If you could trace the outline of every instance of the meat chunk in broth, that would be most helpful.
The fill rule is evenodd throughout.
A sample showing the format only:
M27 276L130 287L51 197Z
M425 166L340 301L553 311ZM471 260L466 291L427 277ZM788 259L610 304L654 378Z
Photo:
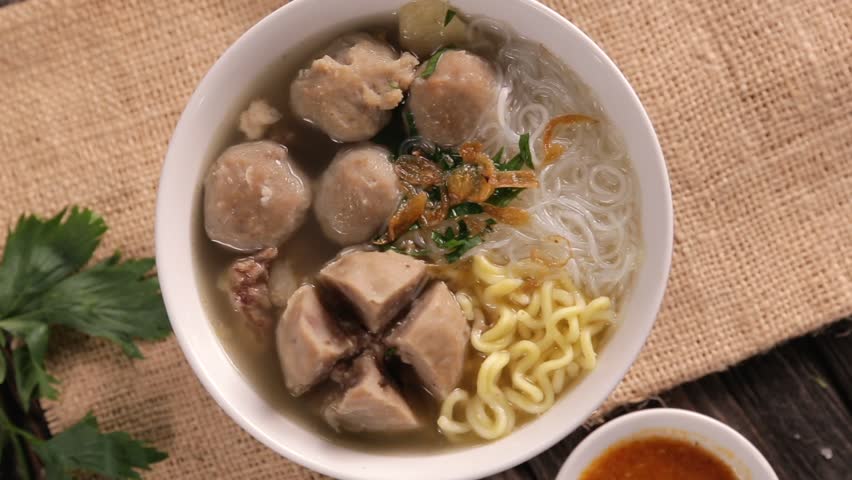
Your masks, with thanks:
M265 135L269 127L279 121L282 117L281 113L264 100L258 99L251 102L248 108L240 115L239 122L239 130L250 140L259 140Z
M421 287L426 275L426 266L424 262L393 252L371 252L360 251L346 254L333 261L321 270L318 277L320 281L341 293L350 301L357 311L364 326L373 333L380 332L408 303Z
M399 182L390 160L390 152L385 148L370 144L363 144L339 152L321 178L314 209L317 219L326 237L338 244L344 246L364 242L372 238L387 221L396 208L401 194Z
M495 72L485 60L478 56L463 50L451 50L443 53L439 58L434 72L426 78L422 78L424 66L418 72L418 77L411 85L409 104L419 133L424 137L438 144L448 146L458 145L472 137L484 115L496 107L497 83Z
M465 357L465 352L470 333L470 328L461 309L454 296L444 282L436 282L427 289L425 293L416 300L411 310L404 320L388 337L386 343L397 348L403 362L412 365L427 389L439 399L445 398L458 384L462 376Z
M287 389L294 395L298 396L305 392L325 378L340 359L353 353L356 347L355 342L343 334L332 315L321 305L315 286L306 285L299 288L291 297L276 329L276 345Z
M344 36L332 44L327 50L327 54L313 61L310 67L301 71L291 85L290 92L291 109L294 113L315 125L335 140L343 142L354 142L367 140L373 137L390 121L391 111L403 100L403 91L407 90L413 79L418 60L409 53L398 54L390 44L365 33L357 33Z
M263 335L270 332L274 325L273 307L268 286L269 274L269 265L277 256L277 248L268 248L263 250L256 255L238 259L232 263L227 272L226 287L228 298L232 308L241 315L255 332Z
M375 358L372 354L364 354L356 359L352 368L345 376L348 388L323 409L323 417L336 431L344 430L354 432L380 432L391 433L408 431L420 428L421 424L409 406L400 394L380 371Z
M300 169L290 160L287 148L272 142L262 141L241 144L228 148L212 165L207 175L204 186L204 223L207 234L211 240L241 251L253 251L268 247L277 247L289 237L304 221L311 199L310 186Z

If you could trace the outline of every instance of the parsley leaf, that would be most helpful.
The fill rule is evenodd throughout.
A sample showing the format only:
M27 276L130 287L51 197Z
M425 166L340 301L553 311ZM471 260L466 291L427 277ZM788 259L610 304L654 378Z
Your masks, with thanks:
M90 335L115 341L130 357L142 357L133 340L162 338L171 332L156 277L147 275L155 265L152 259L122 261L118 253L83 272L79 271L91 258L107 228L103 220L88 209L74 207L46 220L33 215L20 217L14 229L8 233L5 250L0 267L0 347L7 348L7 334L14 338L10 366L4 355L0 355L0 385L13 377L21 405L26 409L39 397L56 398L58 393L54 386L59 382L46 372L45 364L51 325L63 325ZM114 478L140 478L135 469L163 460L166 455L135 441L126 433L101 434L94 418L89 414L81 422L50 440L44 441L13 425L0 410L0 444L11 443L19 457L23 458L21 445L27 442L42 460L49 480L70 479L73 473L81 471L99 474Z
M26 411L30 408L32 398L44 397L56 400L58 393L53 386L59 382L46 372L44 363L49 337L47 325L33 323L23 324L20 328L5 327L25 340L26 345L14 350L12 356L16 387L23 407Z
M64 280L22 309L19 318L51 324L64 325L91 336L106 338L119 344L128 356L138 358L143 357L133 342L134 339L162 339L170 333L170 327L156 277L145 277L146 273L154 267L153 259L132 260L121 262L119 253L111 257L89 269ZM0 320L0 328L5 323Z
M98 474L111 478L142 479L136 469L148 470L150 464L164 460L168 455L131 438L127 433L122 432L102 433L94 416L90 412L81 421L47 441L38 441L33 444L33 448L43 462L48 480L64 480L72 478L72 473L83 472Z
M449 49L445 47L438 50L428 61L423 71L420 75L420 78L426 79L432 75L436 69L441 56Z
M32 215L20 217L14 230L8 234L2 262L0 266L0 318L4 318L83 266L90 259L107 227L101 218L88 209L80 210L74 206L66 218L66 209L46 221Z

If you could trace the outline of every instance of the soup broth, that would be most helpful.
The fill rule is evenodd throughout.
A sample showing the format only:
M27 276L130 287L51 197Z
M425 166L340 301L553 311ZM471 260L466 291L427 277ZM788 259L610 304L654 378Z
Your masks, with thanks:
M587 350L600 348L611 331L606 327L615 321L613 304L623 298L631 272L639 261L637 208L631 188L632 171L617 137L606 124L604 137L587 137L568 145L566 157L579 166L565 175L587 175L602 151L609 152L601 163L615 175L596 187L604 203L591 199L586 204L605 232L591 231L591 237L568 246L568 255L564 260L532 245L527 237L539 224L532 222L516 231L507 225L497 225L492 236L451 265L432 270L431 277L445 280L456 297L465 296L473 307L464 309L476 337L487 336L486 330L497 323L498 312L513 304L526 308L542 284L553 283L564 298L552 308L586 308L586 294L612 296L600 312L584 313L584 333L566 344L558 330L553 339L520 329L514 341L526 338L538 342L543 356L556 361L563 350L578 358L575 369L561 375L545 373L551 396L567 389L584 376L584 361L593 368L594 353ZM445 448L480 441L488 432L452 418L462 409L460 391L477 393L478 374L492 355L468 344L463 372L451 404L443 403L418 384L411 366L390 355L386 369L401 381L401 393L425 427L403 435L337 432L320 415L335 387L327 380L298 398L291 395L283 379L274 335L260 335L248 328L238 312L233 309L221 287L223 276L233 261L246 255L210 241L205 231L202 191L199 187L193 240L196 269L203 280L201 297L212 324L232 362L271 407L318 434L359 450L378 449L384 451ZM253 99L264 99L281 113L282 118L272 126L265 138L287 146L290 156L314 186L343 144L332 140L324 131L294 115L290 110L289 87L299 73L335 39L348 32L365 31L386 39L400 52L398 21L395 15L363 19L311 38L299 49L280 59L249 89L220 127L219 139L206 154L210 165L226 148L244 141L236 127L240 114ZM515 125L484 122L477 135L491 156L511 142L501 140L494 130L506 128L534 133L529 146L539 162L545 146L541 138L546 117L573 112L592 115L605 124L606 119L588 89L562 65L570 98L556 106L525 110L525 102L538 105L549 100L538 91L512 96L506 108L515 111ZM318 271L340 253L340 247L328 239L312 211L308 211L305 221L278 249L280 258L289 262L300 282L313 282ZM510 69L516 50L499 48L483 39L506 43L508 34L489 21L471 20L468 28L480 28L467 48L482 55L500 69ZM505 264L499 265L525 285L506 299L492 303L485 293L491 284L476 275L477 267L490 254ZM547 273L540 276L513 263L529 256L544 258L558 274ZM512 424L495 438L537 416L535 406L512 413ZM548 198L530 191L522 193L516 205L532 210ZM402 135L403 113L398 108L383 135ZM541 181L559 185L561 170L541 164ZM580 250L597 241L602 243L600 254L608 263L600 265ZM514 361L493 380L498 384L510 384ZM504 79L511 89L522 90L511 70ZM443 432L435 426L436 419L450 415ZM583 223L578 220L569 234L583 235ZM600 210L610 204L618 204L615 215ZM505 157L524 149L510 144ZM416 237L398 245L420 245ZM483 319L478 326L474 319L477 308ZM586 279L590 274L604 278L599 282ZM452 424L463 434L447 433ZM586 195L581 189L569 194ZM508 139L517 143L517 133ZM414 228L405 235L417 235ZM540 126L533 121L538 114Z

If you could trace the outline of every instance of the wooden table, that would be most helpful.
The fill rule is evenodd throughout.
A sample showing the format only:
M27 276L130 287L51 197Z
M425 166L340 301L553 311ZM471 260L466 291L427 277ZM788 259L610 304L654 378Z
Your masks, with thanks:
M725 372L711 375L676 388L642 404L619 409L607 418L613 418L635 410L664 406L688 409L709 415L726 423L747 437L761 450L782 480L852 480L852 320L846 318L819 334L793 340L763 355L751 359ZM581 428L548 451L515 468L490 478L496 480L539 479L552 480L572 449L590 433L591 429ZM8 452L0 460L0 479L15 479L15 466ZM1 7L21 0L0 0Z

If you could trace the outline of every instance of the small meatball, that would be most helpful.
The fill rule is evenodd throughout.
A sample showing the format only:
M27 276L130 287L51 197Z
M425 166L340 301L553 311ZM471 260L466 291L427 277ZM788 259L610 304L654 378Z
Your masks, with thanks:
M252 251L267 247L277 247L287 239L304 221L311 199L310 186L303 173L290 161L287 148L271 142L252 142L230 147L214 162L206 178L204 188L204 213L205 229L209 238L214 241L240 251Z
M256 255L238 259L228 269L226 286L229 301L234 311L238 312L246 321L248 326L258 334L264 335L271 331L274 324L273 307L268 286L269 274L269 265L277 257L277 248L269 248L263 250Z
M240 115L239 124L239 130L250 140L258 140L262 138L270 126L278 122L282 117L281 113L262 99L258 99L251 102L248 108Z
M384 148L370 144L363 144L338 153L319 181L317 196L314 206L314 212L323 232L329 239L342 246L351 245L367 241L372 238L387 221L396 209L401 195L400 185L390 160L390 152Z
M409 103L416 127L420 135L440 145L447 146L460 145L474 134L484 114L496 107L496 101L498 85L495 73L491 66L482 58L463 50L445 51L439 58L434 72L426 78L421 78L426 64L418 70L417 77L411 86Z
M411 53L399 54L387 43L362 32L342 37L328 48L328 54L312 62L310 68L301 70L289 89L292 112L314 124L335 140L343 142L355 142L367 140L376 135L391 119L391 111L403 100L403 92L411 84L418 61Z

